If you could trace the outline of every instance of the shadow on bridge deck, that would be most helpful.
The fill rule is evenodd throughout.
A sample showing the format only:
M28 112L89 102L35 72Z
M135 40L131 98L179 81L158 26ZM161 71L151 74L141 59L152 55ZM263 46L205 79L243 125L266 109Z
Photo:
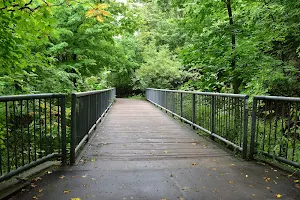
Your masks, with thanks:
M26 189L14 198L28 200L33 198L55 200L76 198L85 199L119 199L123 200L138 199L151 199L155 200L167 199L171 200L176 199L276 199L300 199L300 191L297 187L296 178L288 176L285 172L275 169L268 165L244 161L233 156L210 141L196 134L194 130L180 123L149 103L141 100L117 99L101 126L97 129L92 140L86 145L81 159L76 166L61 168L51 174L45 176L40 180L34 183L36 187Z

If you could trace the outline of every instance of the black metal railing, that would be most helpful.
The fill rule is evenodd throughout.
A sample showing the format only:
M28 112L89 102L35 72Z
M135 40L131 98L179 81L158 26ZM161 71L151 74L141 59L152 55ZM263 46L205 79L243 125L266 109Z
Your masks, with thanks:
M283 97L265 96L256 96L253 100L252 125L251 132L250 158L253 158L254 154L262 154L298 168L300 168L300 102L300 98Z
M71 131L70 154L70 160L71 164L75 163L76 156L78 152L87 141L91 133L95 130L96 126L101 120L109 109L113 103L115 96L115 88L109 89L89 92L73 93L72 96L71 121Z
M197 128L211 135L212 139L216 138L242 152L243 158L247 158L248 124L248 96L246 95L199 92L195 92L171 90L165 90L148 88L146 91L146 96L147 100L185 121L190 124L195 128Z
M0 182L18 174L37 165L54 158L60 158L64 164L66 160L66 127L65 104L65 95L59 94L35 94L32 95L0 96L0 178Z

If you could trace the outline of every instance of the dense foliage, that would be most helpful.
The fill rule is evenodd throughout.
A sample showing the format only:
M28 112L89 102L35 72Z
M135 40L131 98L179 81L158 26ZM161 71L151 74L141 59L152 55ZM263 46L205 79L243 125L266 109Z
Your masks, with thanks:
M1 94L11 94L49 92L70 92L104 88L113 86L117 88L120 95L128 95L141 92L147 87L223 92L293 96L299 96L300 88L299 82L300 38L299 32L300 16L300 1L274 0L188 0L184 1L172 0L139 1L129 0L125 1L117 0L63 0L59 1L51 0L16 0L0 2L0 82Z

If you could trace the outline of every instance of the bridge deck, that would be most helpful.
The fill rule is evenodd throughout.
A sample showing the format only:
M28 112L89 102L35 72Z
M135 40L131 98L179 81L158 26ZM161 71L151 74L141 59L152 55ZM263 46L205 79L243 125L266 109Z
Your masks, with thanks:
M141 100L117 99L111 110L86 147L77 166L61 168L52 173L45 176L39 181L34 183L36 187L25 190L18 195L17 199L29 199L36 198L53 200L77 198L84 199L119 199L123 200L138 199L170 199L277 199L276 194L281 194L283 199L298 199L300 192L294 177L290 177L285 173L270 166L257 163L244 161L235 157L209 140L196 134L194 130L172 118L151 104Z

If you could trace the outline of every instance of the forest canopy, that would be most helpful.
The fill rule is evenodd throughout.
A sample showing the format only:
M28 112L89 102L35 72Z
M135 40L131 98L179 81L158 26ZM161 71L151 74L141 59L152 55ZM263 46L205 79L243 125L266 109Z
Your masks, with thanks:
M52 92L67 93L112 87L116 87L119 95L126 96L141 93L148 87L189 90L267 95L288 96L299 96L300 92L299 76L300 62L300 1L296 0L147 0L12 0L0 1L0 89L2 95L30 93Z

